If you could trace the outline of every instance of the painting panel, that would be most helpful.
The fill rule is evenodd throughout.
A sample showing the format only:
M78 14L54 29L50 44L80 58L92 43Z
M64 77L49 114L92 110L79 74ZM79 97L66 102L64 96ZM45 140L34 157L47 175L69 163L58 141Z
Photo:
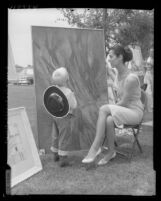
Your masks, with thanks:
M80 124L82 125L81 130L78 127L78 132L77 134L80 140L81 145L81 149L88 149L94 139L99 107L103 104L107 103L108 99L107 94L107 88L105 60L104 34L103 30L80 29L72 28L46 27L32 26L32 31L33 60L35 79L36 105L37 105L37 120L39 144L40 149L44 149L48 152L50 150L52 133L51 132L54 120L46 111L43 104L43 94L46 88L52 85L51 75L54 70L59 67L65 67L69 73L69 87L75 94L78 104L79 109L81 110L82 116Z

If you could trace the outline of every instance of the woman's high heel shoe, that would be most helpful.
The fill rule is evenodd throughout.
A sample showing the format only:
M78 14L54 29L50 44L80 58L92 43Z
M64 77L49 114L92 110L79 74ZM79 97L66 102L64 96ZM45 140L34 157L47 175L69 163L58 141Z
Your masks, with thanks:
M109 160L104 159L106 158L105 157L101 159L98 163L98 165L106 165L111 159L115 158L116 154L116 153L115 151Z
M94 161L97 156L101 153L101 149L100 147L93 158L87 158L85 157L82 161L82 163L90 163Z

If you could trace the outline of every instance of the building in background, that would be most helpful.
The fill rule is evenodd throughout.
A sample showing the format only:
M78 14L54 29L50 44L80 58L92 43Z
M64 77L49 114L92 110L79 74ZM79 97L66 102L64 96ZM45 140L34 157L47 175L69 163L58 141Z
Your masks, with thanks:
M26 67L21 67L16 65L17 72L18 76L18 84L33 84L34 80L34 76L33 67L30 65L29 65Z
M30 77L34 78L33 77L33 67L31 65L27 65L29 66L23 68L22 66L22 68L18 73L18 77L19 79L26 78L26 79Z

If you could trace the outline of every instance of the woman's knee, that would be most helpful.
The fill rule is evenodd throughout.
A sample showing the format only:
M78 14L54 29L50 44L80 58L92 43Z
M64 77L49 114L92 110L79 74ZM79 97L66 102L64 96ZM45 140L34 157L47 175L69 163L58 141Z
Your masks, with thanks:
M107 125L114 125L113 117L110 115L109 115L106 120Z
M109 106L108 105L104 105L99 108L99 112L100 114L104 114L109 115L111 113L110 110Z

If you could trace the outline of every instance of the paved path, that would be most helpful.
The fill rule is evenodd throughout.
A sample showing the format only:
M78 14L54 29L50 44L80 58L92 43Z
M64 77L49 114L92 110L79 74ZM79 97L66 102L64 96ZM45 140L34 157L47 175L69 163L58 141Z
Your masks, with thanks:
M153 121L150 121L142 123L144 125L149 126L153 126Z

